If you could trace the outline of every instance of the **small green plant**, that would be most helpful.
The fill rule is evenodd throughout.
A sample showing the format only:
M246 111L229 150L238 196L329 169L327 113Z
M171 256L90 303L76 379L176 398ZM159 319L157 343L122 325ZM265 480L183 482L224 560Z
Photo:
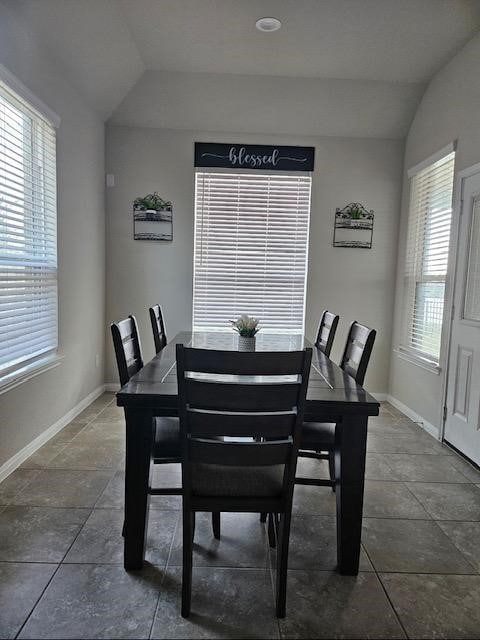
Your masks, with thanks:
M358 205L354 204L352 204L349 209L349 212L352 219L358 219L361 217L361 213L362 213L361 209Z
M157 192L154 192L143 197L139 197L134 200L133 204L135 209L144 211L147 210L153 210L157 211L171 208L172 203L163 199L159 196Z
M240 336L245 337L254 337L259 330L258 323L259 325L259 320L255 318L249 316L243 313L237 320L231 320L232 329L239 333Z

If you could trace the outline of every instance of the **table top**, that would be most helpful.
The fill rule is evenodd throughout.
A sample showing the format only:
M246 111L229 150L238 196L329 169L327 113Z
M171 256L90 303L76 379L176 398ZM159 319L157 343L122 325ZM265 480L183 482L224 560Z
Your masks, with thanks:
M338 412L344 414L353 413L365 415L379 415L379 402L359 385L336 364L310 343L302 334L285 334L259 333L256 337L256 351L287 351L300 350L310 346L313 350L311 370L307 394L307 412L318 412L322 420L334 419ZM173 409L177 406L176 358L175 353L177 344L198 348L237 351L237 335L232 332L181 332L167 346L130 379L117 394L117 405L134 408Z

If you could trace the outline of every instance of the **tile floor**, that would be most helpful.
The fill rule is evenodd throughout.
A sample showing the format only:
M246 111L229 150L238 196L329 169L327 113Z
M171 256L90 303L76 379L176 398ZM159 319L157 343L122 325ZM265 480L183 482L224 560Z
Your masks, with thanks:
M222 541L213 540L208 515L197 519L192 615L188 622L180 618L181 548L180 498L153 498L149 523L147 561L144 571L127 574L122 568L122 523L124 428L122 412L115 406L113 394L104 394L0 485L0 638L314 638L480 638L480 473L389 405L382 405L381 416L370 420L368 446L361 569L358 577L342 577L335 572L335 499L330 489L296 486L286 619L276 620L271 579L275 560L269 553L265 532L256 515L222 514ZM178 468L156 467L156 485L180 480ZM326 473L326 468L311 460L303 460L302 471Z

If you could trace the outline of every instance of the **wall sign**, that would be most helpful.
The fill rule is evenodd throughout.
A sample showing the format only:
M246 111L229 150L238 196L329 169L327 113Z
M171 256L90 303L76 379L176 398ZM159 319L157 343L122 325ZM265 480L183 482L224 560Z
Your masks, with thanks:
M246 169L280 170L295 171L314 171L314 147L228 144L210 143L195 143L195 167L213 167L237 169L241 168Z

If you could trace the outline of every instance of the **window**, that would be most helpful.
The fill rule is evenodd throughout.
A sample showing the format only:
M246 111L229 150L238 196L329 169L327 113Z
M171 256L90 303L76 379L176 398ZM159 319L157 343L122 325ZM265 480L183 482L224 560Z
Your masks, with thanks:
M404 316L403 349L431 362L438 365L440 356L445 290L448 262L451 220L455 153L452 147L420 167L410 172L411 184L404 281Z
M263 329L298 334L304 331L305 297L311 186L311 176L304 174L227 173L221 172L201 171L196 173L193 330L221 330L229 328L229 320L245 313L259 318Z
M57 271L55 130L53 124L18 94L0 80L0 337L0 379L4 379L51 353L57 349Z

